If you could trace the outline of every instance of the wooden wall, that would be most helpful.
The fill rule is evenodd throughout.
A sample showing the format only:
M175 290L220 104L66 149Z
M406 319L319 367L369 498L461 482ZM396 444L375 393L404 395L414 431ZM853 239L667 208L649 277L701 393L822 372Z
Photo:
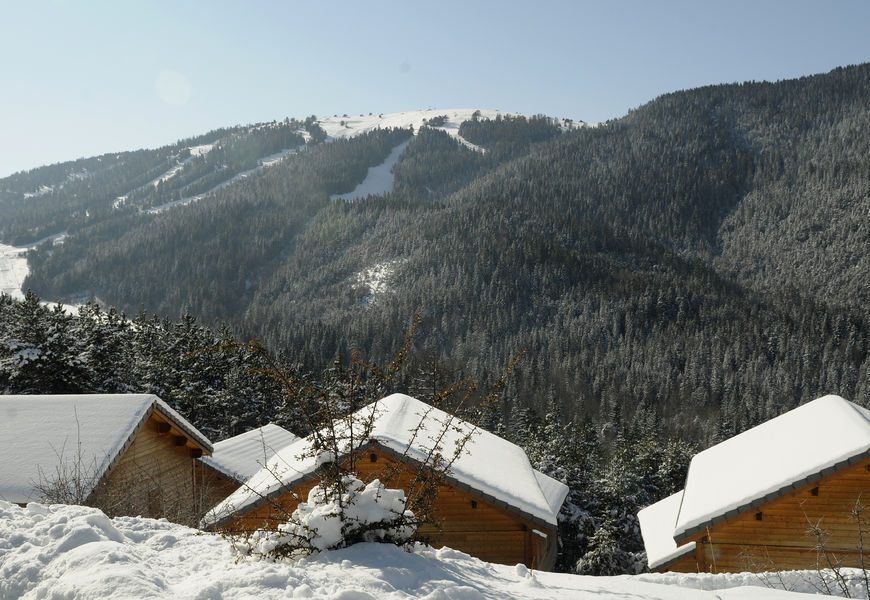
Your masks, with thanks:
M199 449L180 431L170 426L167 431L168 422L155 412L143 425L114 467L97 487L86 504L99 507L110 516L125 515L138 515L156 518L164 518L177 523L195 526L208 507L203 508L199 499L197 481L195 477L195 456Z
M199 502L207 510L215 506L234 492L240 487L241 483L208 465L201 461L197 460L195 464L195 469Z
M448 546L490 562L510 565L520 563L539 569L551 569L554 565L558 541L556 529L543 527L472 492L456 488L446 483L439 486L433 515L438 525L421 526L419 533L435 547ZM300 483L271 501L243 514L236 515L224 528L229 531L242 532L262 528L273 528L288 518L301 500L306 500L310 490L316 483L315 479ZM392 488L404 489L408 494L413 477L413 468L409 468L380 447L366 451L356 467L357 474L364 482L377 478ZM544 533L547 537L536 534L534 530Z
M827 560L840 561L843 566L858 566L860 557L858 522L850 516L859 498L867 507L862 517L864 534L868 545L864 552L870 556L870 458L841 470L818 481L801 487L761 506L741 514L727 521L710 527L708 531L694 536L697 543L695 559L701 571L712 572L765 571L787 569L811 569L828 566ZM825 532L824 545L827 554L816 552L817 538L809 532L811 523ZM694 571L696 567L690 566L686 571Z
M653 570L660 573L669 572L675 572L690 573L699 571L698 563L694 552L691 552L659 567Z

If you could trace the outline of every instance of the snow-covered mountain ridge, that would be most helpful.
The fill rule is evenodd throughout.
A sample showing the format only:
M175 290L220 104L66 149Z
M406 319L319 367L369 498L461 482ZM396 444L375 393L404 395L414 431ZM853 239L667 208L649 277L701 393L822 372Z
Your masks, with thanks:
M319 124L330 138L337 139L353 137L373 130L387 128L400 128L404 129L412 127L416 133L423 125L444 131L470 148L480 150L480 147L466 140L459 135L459 129L462 123L474 119L483 120L523 116L522 114L490 109L463 108L451 109L431 109L384 114L337 115L317 120ZM566 119L553 119L565 130L577 129L586 126L585 122Z

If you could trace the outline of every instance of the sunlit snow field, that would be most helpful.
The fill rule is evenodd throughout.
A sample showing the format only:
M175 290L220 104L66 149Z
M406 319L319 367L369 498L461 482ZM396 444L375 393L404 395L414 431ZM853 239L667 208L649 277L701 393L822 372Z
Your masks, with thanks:
M239 556L226 538L158 520L130 517L110 519L97 509L74 506L29 504L27 508L0 501L0 596L3 600L48 598L116 600L138 598L216 600L318 598L337 600L360 600L417 598L429 600L529 599L662 600L760 600L809 598L803 594L766 588L756 575L657 575L609 577L589 577L531 571L523 566L492 565L450 549L434 550L419 546L412 552L385 544L363 544L294 561L272 562ZM786 576L786 582L805 592L814 588L797 576Z

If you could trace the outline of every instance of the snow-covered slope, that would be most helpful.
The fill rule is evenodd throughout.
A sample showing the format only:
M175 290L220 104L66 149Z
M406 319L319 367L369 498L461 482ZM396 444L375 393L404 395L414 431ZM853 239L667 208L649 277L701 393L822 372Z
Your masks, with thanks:
M241 172L222 182L205 192L149 208L147 212L153 214L158 214L177 207L187 205L202 199L243 179L266 168L271 167L279 163L284 159L297 153L299 148L290 148L262 158L257 166L251 169ZM166 174L162 177L166 178Z
M26 255L29 250L45 242L50 241L55 245L63 243L66 233L62 233L38 241L26 246L18 247L4 244L0 244L0 294L5 294L15 299L21 300L25 298L24 282L30 271ZM78 312L78 305L70 304L62 304L63 308L67 313L74 314ZM43 302L42 304L54 306L53 302Z
M28 262L25 256L27 249L8 245L0 244L0 293L5 294L17 299L23 299L22 285L29 272Z
M382 164L369 168L366 178L350 192L332 196L333 199L338 199L352 201L365 199L369 195L383 194L392 190L394 178L391 171L410 142L410 138L395 147Z
M498 115L507 116L516 116L516 113L512 113L489 109L475 109L431 109L385 114L353 115L338 115L321 119L318 122L330 138L348 138L378 129L389 128L398 128L405 129L413 126L415 133L427 121L440 116L446 116L445 123L437 128L445 131L451 135L458 138L458 129L463 121L470 120L476 112L481 119L495 119Z
M444 117L444 123L433 127L447 133L471 149L482 151L484 150L459 136L459 128L462 122L472 119L475 115L481 119L494 119L499 116L518 116L520 114L491 109L482 109L467 108L463 109L429 109L386 114L352 115L337 115L317 121L331 139L353 137L373 130L385 128L414 128L415 133L426 123L438 117ZM586 126L585 122L561 120L560 123L563 129L572 129Z
M730 600L797 600L808 596L747 585L745 578L729 579L711 575L683 576L678 580L631 577L590 577L534 572L520 566L493 565L446 548L435 551L419 545L412 553L391 545L363 544L297 561L269 562L238 556L227 539L160 520L129 517L109 519L100 510L76 506L31 504L26 508L0 501L0 598L7 600L65 599L88 600L128 600L132 598L218 600L313 598L336 600L400 600L412 598L431 600L537 599L542 600L568 600L588 598L599 600L714 600L721 597ZM666 583L717 590L689 589ZM714 580L718 587L705 583Z

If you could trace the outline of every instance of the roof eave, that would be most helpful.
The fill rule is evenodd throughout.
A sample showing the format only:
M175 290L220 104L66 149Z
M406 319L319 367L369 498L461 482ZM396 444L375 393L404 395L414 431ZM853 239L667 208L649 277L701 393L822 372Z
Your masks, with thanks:
M691 542L683 550L673 555L668 556L666 559L647 564L650 570L666 570L667 567L682 559L693 552L696 548L695 543Z
M820 480L844 468L857 463L870 457L870 447L833 465L824 468L801 479L788 484L780 488L713 517L700 524L681 530L676 530L673 537L676 543L680 545L693 540L700 534L714 526L727 521L738 515L761 506L771 501L779 498L790 492Z
M174 425L188 437L192 443L200 449L206 454L213 454L213 447L210 441L200 432L196 429L173 410L166 410L162 401L153 402L152 411L156 410L160 415Z

